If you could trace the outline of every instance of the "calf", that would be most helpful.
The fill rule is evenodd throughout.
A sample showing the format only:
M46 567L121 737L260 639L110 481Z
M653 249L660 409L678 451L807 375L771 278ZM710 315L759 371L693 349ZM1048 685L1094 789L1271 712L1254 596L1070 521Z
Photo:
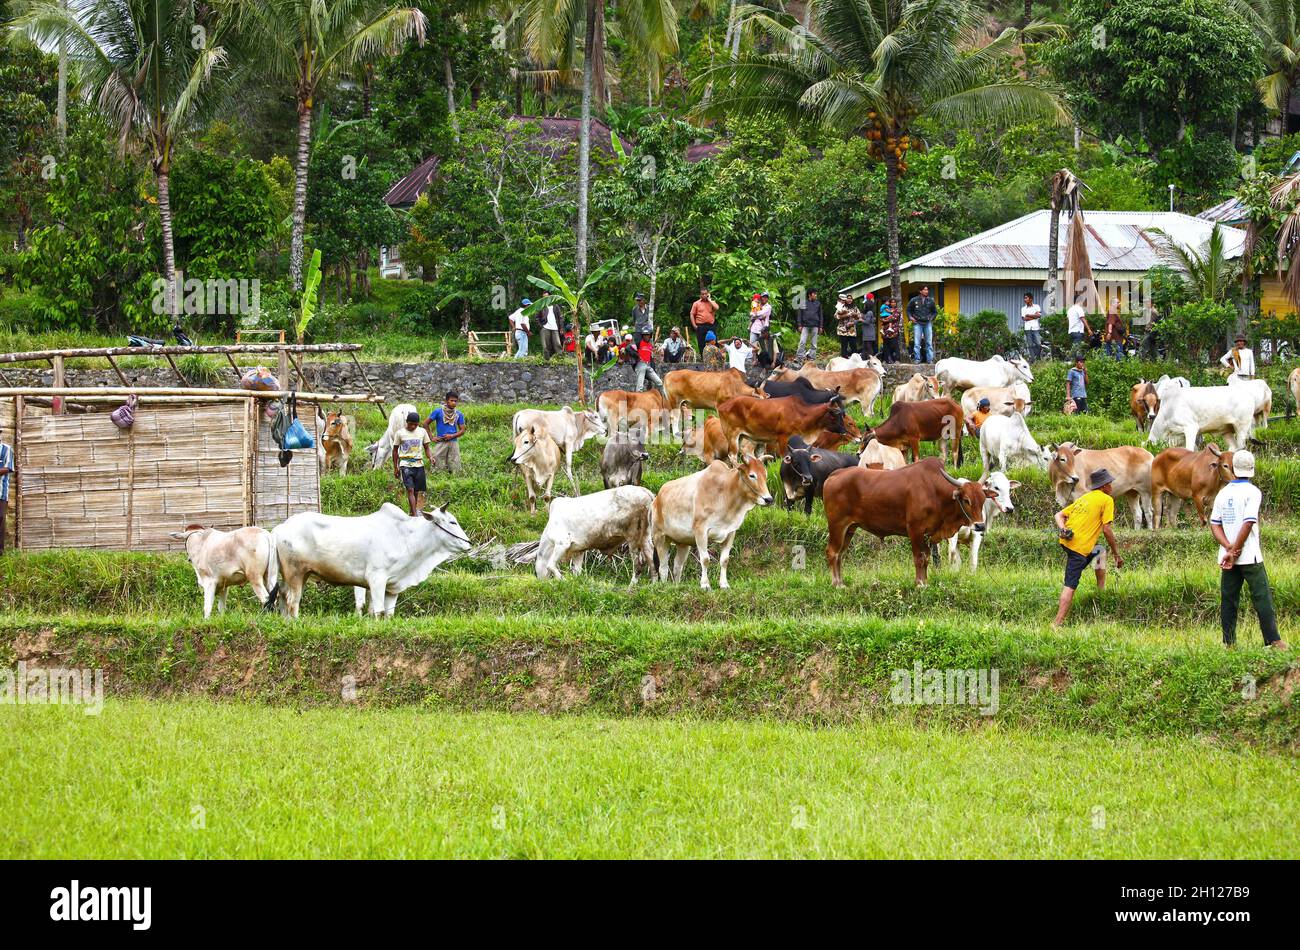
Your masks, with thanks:
M913 462L919 460L920 441L937 441L941 456L946 464L949 446L956 441L956 465L961 465L963 460L962 437L964 426L964 415L960 405L951 398L942 397L932 400L893 404L886 420L874 428L868 427L863 434L865 439L873 438L885 445L910 449Z
M671 428L666 399L659 389L650 389L642 392L635 392L619 390L608 390L600 394L597 400L597 411L607 431L612 433L623 427L630 428L639 427L653 435Z
M1035 440L1029 430L1025 417L1016 412L1010 416L994 415L985 420L979 431L979 446L984 476L995 469L1006 471L1010 462L1024 459L1041 468L1046 469L1052 457Z
M629 485L636 486L640 485L644 462L648 461L650 456L646 451L644 429L637 427L616 431L614 435L608 440L603 451L601 461L601 470L604 487L608 489Z
M655 496L650 490L634 485L624 485L576 498L557 498L550 504L548 521L540 540L535 566L538 579L560 578L560 564L568 562L575 575L581 574L586 551L613 553L626 546L632 555L632 584L636 583L638 564L644 564L652 571L653 548L649 531L650 512Z
M591 438L607 435L605 425L596 412L589 410L575 413L568 405L559 410L542 410L530 409L517 411L512 418L512 431L516 436L527 427L535 425L544 430L563 452L565 470L575 495L579 493L578 485L572 469L572 456Z
M1130 409L1139 432L1145 432L1154 421L1159 411L1160 403L1155 384L1149 381L1141 380L1130 389Z
M1176 528L1182 501L1192 499L1202 526L1207 523L1207 513L1218 490L1233 479L1232 464L1233 452L1221 452L1217 445L1210 443L1198 452L1179 447L1165 449L1154 460L1151 467L1151 493L1154 511L1154 528L1158 530L1162 522L1162 498L1167 492L1170 497L1168 523Z
M740 454L740 438L746 438L758 445L775 443L783 454L786 442L792 434L814 439L824 429L841 434L845 433L843 400L837 396L826 404L808 404L798 397L789 397L762 399L746 396L737 396L718 406L718 413L731 457L738 458Z
M804 499L805 514L811 515L814 498L821 495L825 479L836 470L858 464L858 456L853 453L844 453L812 447L802 437L794 436L790 438L780 469L780 476L783 485L786 509L792 508L795 500Z
M1091 473L1100 468L1106 468L1114 477L1112 494L1116 499L1127 497L1131 505L1134 527L1153 527L1151 487L1153 455L1137 446L1121 446L1104 450L1082 449L1069 442L1046 447L1051 459L1048 466L1049 478L1053 486L1057 504L1062 507L1086 493Z
M701 426L688 430L684 433L680 454L700 458L706 465L713 460L726 460L729 456L727 440L720 420L715 416L709 416Z
M533 514L536 510L536 499L540 493L546 500L550 500L553 481L560 464L560 450L543 426L532 423L514 436L514 449L509 460L523 471L528 499L528 511Z
M225 611L227 591L230 587L247 583L263 606L269 609L274 606L272 592L277 588L278 562L271 534L261 527L244 527L228 532L196 525L189 525L181 532L170 532L172 539L184 541L187 554L204 597L204 618L210 617L214 600L220 613Z
M893 402L918 402L938 397L938 382L935 376L927 376L915 372L908 381L896 387L893 394Z
M870 439L860 454L858 464L862 467L885 471L900 469L908 464L902 451L894 447L883 445L876 439Z
M826 480L823 496L829 531L827 558L834 586L843 586L841 561L854 533L859 526L878 537L907 536L911 542L917 586L925 585L931 545L947 539L965 525L982 531L984 504L994 492L980 483L951 477L937 458L930 457L896 471L877 471L859 466L838 471Z
M718 371L674 370L664 375L664 386L668 407L673 416L674 431L680 431L685 425L685 417L691 409L717 408L720 404L736 396L743 395L760 397L764 394L749 383L744 373L737 369L732 368Z
M709 542L719 542L719 587L728 588L727 567L736 532L751 508L773 504L773 498L767 484L766 462L771 460L771 456L751 457L745 456L735 465L713 460L703 471L669 482L662 486L652 506L651 533L659 565L660 581L667 581L669 574L668 554L670 545L676 546L672 572L673 581L680 581L691 544L696 548L701 568L701 589L710 590L708 574Z
M1017 481L1009 480L1004 472L993 472L984 476L981 481L987 493L991 495L984 503L983 516L984 530L980 531L969 525L959 528L956 534L948 539L948 551L949 561L952 567L959 568L961 562L958 550L958 545L966 545L970 547L970 568L972 573L977 572L980 546L997 514L1014 512L1014 506L1011 500L1011 491L1021 484Z
M327 414L322 432L321 443L324 453L324 467L327 472L337 467L342 475L346 475L350 457L353 447L353 432L355 428L355 422L353 418L334 411Z

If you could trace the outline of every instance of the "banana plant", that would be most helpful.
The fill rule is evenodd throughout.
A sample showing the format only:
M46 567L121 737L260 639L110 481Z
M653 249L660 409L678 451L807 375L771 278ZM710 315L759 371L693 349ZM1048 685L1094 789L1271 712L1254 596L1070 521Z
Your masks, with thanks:
M317 310L318 292L321 279L321 265L322 255L320 249L315 249L310 259L305 277L300 306L300 313L296 329L297 343L303 343L307 329Z
M546 258L540 259L540 265L547 279L529 275L526 280L546 293L525 310L526 315L531 315L552 304L564 306L569 314L575 336L578 373L578 399L581 404L587 404L583 363L584 349L582 344L581 315L590 313L589 298L592 290L620 264L623 258L619 256L605 263L590 274L576 291L571 286Z

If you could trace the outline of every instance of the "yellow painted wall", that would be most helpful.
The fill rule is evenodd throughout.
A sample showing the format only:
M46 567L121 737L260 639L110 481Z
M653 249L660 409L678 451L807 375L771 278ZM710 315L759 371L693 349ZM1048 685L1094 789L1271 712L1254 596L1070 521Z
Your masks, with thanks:
M1281 280L1273 276L1260 279L1260 312L1265 315L1272 314L1279 316L1294 315L1296 311L1296 307L1286 294Z

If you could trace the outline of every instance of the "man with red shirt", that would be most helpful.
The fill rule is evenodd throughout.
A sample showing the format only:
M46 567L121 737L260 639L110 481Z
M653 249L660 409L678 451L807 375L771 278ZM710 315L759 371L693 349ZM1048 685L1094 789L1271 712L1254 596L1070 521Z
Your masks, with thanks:
M653 346L650 333L643 332L639 343L636 349L637 358L636 369L636 392L644 390L647 376L654 385L661 390L663 389L663 381L653 367Z

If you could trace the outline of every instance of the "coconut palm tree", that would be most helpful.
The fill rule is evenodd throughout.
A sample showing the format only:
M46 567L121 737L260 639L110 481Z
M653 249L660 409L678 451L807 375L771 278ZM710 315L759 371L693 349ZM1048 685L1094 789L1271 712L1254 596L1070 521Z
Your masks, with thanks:
M1195 297L1215 303L1225 303L1235 283L1240 263L1228 255L1224 232L1216 221L1207 239L1200 247L1190 247L1175 240L1168 233L1154 227L1146 232L1154 238L1161 256L1171 265L1182 272L1190 290ZM1287 229L1284 225L1284 236Z
M982 12L966 0L811 0L812 14L807 29L791 16L748 5L741 11L742 21L770 37L777 51L745 53L708 71L714 81L712 99L701 111L706 115L775 115L870 139L872 156L885 165L888 241L892 294L901 296L897 202L899 177L907 172L907 151L926 147L914 131L917 121L928 118L940 126L1040 118L1061 121L1066 117L1059 96L1049 87L1021 77L1014 69L997 69L1011 64L1023 37L1033 38L1058 32L1056 27L1034 23L987 40Z
M57 1L32 3L11 27L41 47L57 44L79 71L80 83L117 130L122 154L134 142L147 154L156 179L163 244L164 275L167 279L169 311L174 312L176 271L169 183L170 164L177 139L193 121L205 94L211 90L214 71L226 61L221 28L214 13L187 0L91 0L70 5Z
M1255 33L1259 41L1266 73L1256 81L1264 104L1270 110L1285 115L1292 91L1300 78L1300 0L1230 0L1230 5L1236 9Z
M606 28L603 0L527 0L527 44L539 60L557 59L562 69L570 67L578 47L578 28L582 27L582 99L579 138L579 179L578 186L576 272L579 278L586 277L588 250L588 214L590 183L590 131L593 103L603 109L607 104L607 71L605 63ZM657 55L668 56L677 52L677 11L671 0L628 0L617 7L617 24L621 39L634 51L654 51Z
M427 20L417 8L394 5L386 0L248 0L235 6L241 40L271 76L293 83L298 112L298 138L290 252L290 278L295 291L302 288L308 169L311 144L312 113L321 84L365 62L396 53L405 41L413 37L423 44Z
M1062 168L1055 173L1049 181L1050 230L1048 238L1049 242L1048 281L1048 312L1058 310L1060 303L1058 280L1059 252L1059 216L1064 211L1074 217L1081 209L1081 182L1070 170Z

